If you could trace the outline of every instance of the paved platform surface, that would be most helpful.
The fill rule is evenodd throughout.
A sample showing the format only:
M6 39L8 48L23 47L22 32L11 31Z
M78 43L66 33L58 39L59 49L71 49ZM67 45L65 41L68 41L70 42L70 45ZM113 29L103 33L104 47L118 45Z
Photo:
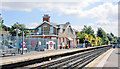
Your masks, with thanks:
M118 54L118 50L120 50L116 48L115 50L114 48L114 50L110 55L106 62L105 63L103 67L118 67L118 60L119 56L118 55L120 55L120 54Z
M120 69L120 48L118 48L112 49L114 48L111 49L97 58L92 62L85 67L88 67L88 69L92 69L92 68L95 69ZM90 66L91 68L89 68Z
M32 59L42 58L43 57L51 56L51 55L63 54L63 53L67 53L67 52L73 52L73 51L83 50L87 48L74 48L75 49L47 50L47 51L39 51L39 52L38 51L31 51L31 52L26 53L23 55L18 54L16 56L6 56L6 57L0 57L0 65L11 64L11 63L21 62L22 61L32 60ZM92 48L91 46L90 48ZM88 48L87 49L88 49Z

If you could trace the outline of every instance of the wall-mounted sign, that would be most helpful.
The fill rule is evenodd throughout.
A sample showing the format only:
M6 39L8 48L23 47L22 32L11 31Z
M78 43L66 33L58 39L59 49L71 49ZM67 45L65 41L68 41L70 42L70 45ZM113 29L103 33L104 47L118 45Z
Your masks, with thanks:
M49 41L45 43L48 44L48 49L54 49L55 42L53 41Z
M24 42L21 42L21 46L24 48L25 48L27 44L26 41L22 41Z

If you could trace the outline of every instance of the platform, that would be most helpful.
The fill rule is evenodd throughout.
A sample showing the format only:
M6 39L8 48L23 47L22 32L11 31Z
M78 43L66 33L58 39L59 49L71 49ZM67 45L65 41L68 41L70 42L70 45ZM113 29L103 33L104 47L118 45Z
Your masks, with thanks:
M16 56L12 56L0 57L0 65L4 65L8 64L21 62L26 61L27 61L31 60L45 57L55 55L67 53L71 52L78 51L86 49L87 48L76 48L74 49L66 49L54 50L40 51L33 51L26 53L22 55L18 54ZM87 49L89 49L88 47ZM91 48L92 48L92 47L91 46Z
M97 58L92 62L86 66L88 69L96 68L103 69L110 68L113 69L111 68L115 69L113 68L118 69L120 68L120 62L119 64L120 58L120 48L117 48L113 49L113 48L107 51L107 52L103 54L99 57Z
M96 49L104 47L108 47L106 46L95 46L95 47L81 48L77 48L67 49L53 50L39 51L33 51L26 53L22 55L18 54L15 56L0 57L0 65L4 67L8 66L8 67L12 65L14 65L11 67L13 67L20 64L25 65L27 65L27 63L35 63L32 61L38 61L36 62L41 61L47 61L50 59L48 58L53 58L60 57L64 55L67 55L76 53L84 51L93 50L91 49Z

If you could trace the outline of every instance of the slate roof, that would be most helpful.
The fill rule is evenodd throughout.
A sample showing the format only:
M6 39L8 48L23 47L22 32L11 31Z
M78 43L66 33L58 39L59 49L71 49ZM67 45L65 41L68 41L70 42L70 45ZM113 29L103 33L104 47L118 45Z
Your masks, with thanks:
M47 24L54 26L52 27L59 28L66 29L70 24L71 23L67 22L64 24L58 24L51 22L46 22L44 23L49 23ZM72 29L75 31L78 31L74 29ZM38 28L40 25L37 27ZM43 24L43 23L42 22L42 24Z

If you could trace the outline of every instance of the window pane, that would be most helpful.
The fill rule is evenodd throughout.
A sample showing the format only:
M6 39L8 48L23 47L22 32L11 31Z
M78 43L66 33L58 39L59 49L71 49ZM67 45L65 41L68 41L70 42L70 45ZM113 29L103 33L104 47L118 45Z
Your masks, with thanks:
M54 28L52 27L50 27L50 33L53 33L54 32Z
M41 26L39 29L39 34L42 34L41 30Z

